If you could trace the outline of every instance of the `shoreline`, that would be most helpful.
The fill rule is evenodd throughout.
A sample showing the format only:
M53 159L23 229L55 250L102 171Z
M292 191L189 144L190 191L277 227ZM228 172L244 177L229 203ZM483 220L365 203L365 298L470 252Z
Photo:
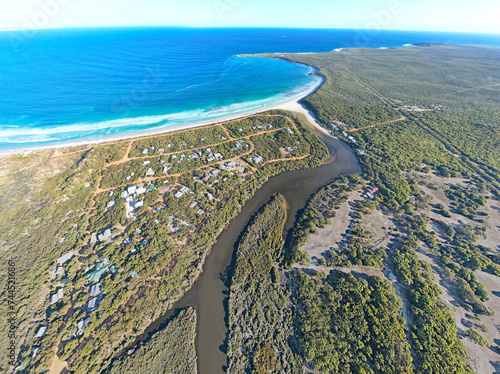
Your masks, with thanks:
M300 104L301 100L313 94L323 85L326 80L325 76L319 72L320 69L314 66L305 64L288 59L287 62L310 67L312 70L308 75L318 77L319 81L311 87L304 91L296 94L285 100L266 105L243 113L229 115L216 119L209 120L184 124L174 125L165 129L160 128L140 131L140 134L135 135L131 134L121 136L117 135L106 139L84 140L80 141L36 147L8 150L0 150L0 157L15 155L26 155L41 151L54 150L77 147L111 144L118 142L132 140L138 140L142 138L158 135L166 135L178 131L213 125L245 118L272 110L279 110L298 111L306 115L310 115L309 111ZM249 55L246 57L264 57L260 55ZM287 108L294 108L297 110L287 109Z

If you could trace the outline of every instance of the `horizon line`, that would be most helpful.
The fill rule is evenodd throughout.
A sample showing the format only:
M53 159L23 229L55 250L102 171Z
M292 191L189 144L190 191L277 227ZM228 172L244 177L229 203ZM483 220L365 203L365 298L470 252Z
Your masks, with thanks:
M110 28L163 28L206 29L285 29L308 30L365 30L364 28L348 27L308 27L304 26L300 27L286 26L204 26L182 25L97 25L93 26L64 26L40 28L0 28L0 32L17 31L34 31L49 30L72 29L87 29ZM382 28L375 31L381 32L388 31L401 31L420 32L443 33L469 34L500 35L500 31L496 32L484 31L468 31L446 30L422 29L386 29Z

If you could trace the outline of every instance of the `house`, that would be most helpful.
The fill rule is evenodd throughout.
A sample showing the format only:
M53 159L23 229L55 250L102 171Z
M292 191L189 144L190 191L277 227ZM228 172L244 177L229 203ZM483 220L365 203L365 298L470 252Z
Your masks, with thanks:
M78 337L82 335L83 335L84 331L88 325L89 321L89 317L82 319L77 323L77 329L76 336Z
M132 186L127 187L127 191L129 195L132 195L136 193L137 187L134 185Z
M148 239L143 239L140 244L144 246L144 245L148 244L150 240Z
M191 208L195 208L198 204L198 200L197 202L196 200L192 202L189 206Z
M146 192L151 192L156 190L157 189L155 185L151 184L153 185L149 185L146 190Z
M50 298L50 304L53 304L57 302L58 301L57 296L57 294L52 294Z
M96 244L97 242L97 235L96 233L92 233L90 241L90 244L91 246Z
M201 209L200 208L197 212L197 215L201 215L200 216L205 214L205 211Z
M87 306L87 311L90 312L97 308L99 302L98 297L94 297L90 299Z
M155 171L151 168L149 168L146 173L146 177L151 177L155 175Z
M142 153L144 154L148 154L149 150L147 149L143 149Z
M138 201L134 203L134 208L137 209L144 206L144 202L142 201Z
M108 202L107 207L106 205L107 209L113 208L111 207L115 206L116 202L116 200L111 200L113 201Z
M53 304L57 303L63 296L63 292L62 288L55 293L50 296L50 303Z
M204 182L208 182L208 181L211 177L212 176L208 173L207 173L200 179Z
M126 208L126 217L129 218L134 218L133 212L134 210L133 200L132 202L127 201Z
M214 156L216 160L223 160L224 158L222 154L220 153L215 153Z
M56 262L58 265L62 265L69 261L74 255L74 253L72 252L70 252L66 254L57 259Z
M128 193L126 190L122 192L120 196L125 199L127 198L129 194Z
M99 283L94 283L90 288L90 296L92 297L100 295L101 291L101 284Z
M111 231L110 229L106 229L106 230L97 236L98 241L100 242L104 242L108 240L111 236Z
M215 169L217 168L213 169L210 172L211 176L215 177L216 176L220 175L222 171L219 169Z
M93 282L98 282L103 275L109 271L110 267L110 265L109 265L102 267L101 268L101 264L97 264L94 271L91 272L86 275L86 278Z
M40 347L38 346L34 347L33 346L32 357L33 358L35 358L36 357L38 352L40 349Z
M251 159L251 161L257 164L261 163L263 160L263 158L259 155L255 156L255 157Z
M179 191L178 192L174 194L174 197L178 199L182 197L183 195L183 193Z
M152 162L149 160L147 160L143 162L143 165L148 165Z
M37 338L42 337L45 333L47 329L47 326L40 326L35 336Z
M214 200L214 196L210 193L206 193L207 198L211 201Z
M146 191L146 188L142 187L140 187L136 189L136 194L138 195L142 195L140 194L146 193L147 189Z
M110 191L108 195L110 197L114 196L114 191Z

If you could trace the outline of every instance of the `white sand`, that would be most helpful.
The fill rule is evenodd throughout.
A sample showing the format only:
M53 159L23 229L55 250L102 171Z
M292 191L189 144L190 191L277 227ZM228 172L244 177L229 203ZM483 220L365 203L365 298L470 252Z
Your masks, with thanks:
M123 140L136 139L147 136L163 134L198 127L216 124L243 118L253 115L271 110L279 109L304 114L310 123L322 131L329 133L318 125L316 121L307 109L304 108L300 103L301 100L315 92L324 82L324 78L322 76L319 82L308 90L291 97L285 101L275 103L263 106L247 112L234 115L230 115L221 118L187 124L172 126L165 128L159 128L138 132L134 135L125 135L93 140L83 140L79 142L75 142L61 143L57 145L43 146L34 148L5 151L0 151L0 155L21 154L27 154L39 150L54 149L113 142Z

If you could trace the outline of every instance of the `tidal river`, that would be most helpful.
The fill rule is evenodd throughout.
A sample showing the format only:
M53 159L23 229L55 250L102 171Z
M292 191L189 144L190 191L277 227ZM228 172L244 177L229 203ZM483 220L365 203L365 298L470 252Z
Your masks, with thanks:
M263 186L244 206L241 212L220 235L205 262L202 275L186 295L177 302L171 310L149 327L146 333L155 331L174 314L176 309L191 306L197 310L198 320L196 346L198 361L198 374L224 374L227 361L223 348L227 332L225 304L227 289L221 277L231 263L234 249L240 235L247 225L254 214L274 195L278 193L284 196L288 204L288 210L286 226L286 232L293 226L297 212L304 207L311 196L321 188L340 176L360 174L361 169L355 154L349 146L317 129L305 115L297 114L328 147L331 157L327 162L318 168L312 169L289 171L271 178Z

